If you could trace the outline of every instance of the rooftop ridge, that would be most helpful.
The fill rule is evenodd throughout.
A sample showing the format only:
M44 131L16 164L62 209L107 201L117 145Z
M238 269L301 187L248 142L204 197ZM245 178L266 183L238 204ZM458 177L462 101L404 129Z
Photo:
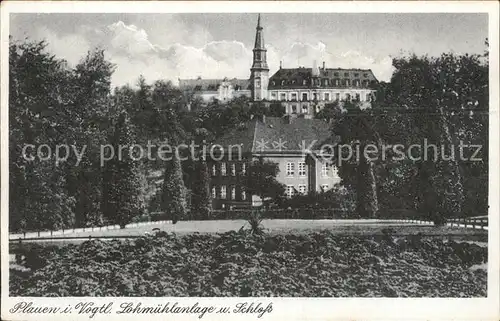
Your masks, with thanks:
M243 150L253 153L273 153L276 151L272 142L281 141L287 143L283 151L294 153L301 151L301 142L305 142L307 147L308 144L327 140L331 134L330 125L326 122L320 119L294 118L292 122L288 123L283 117L276 117L266 116L264 121L257 117L247 121L244 132L237 128L231 129L213 143L224 146L244 144ZM269 145L263 150L257 150L261 141Z
M343 70L368 71L373 71L370 69L350 68L345 68L337 67L335 68L318 68L321 70ZM284 68L278 69L278 71L280 70L285 71L296 70L300 69L301 70L312 70L312 67L296 67L294 68Z

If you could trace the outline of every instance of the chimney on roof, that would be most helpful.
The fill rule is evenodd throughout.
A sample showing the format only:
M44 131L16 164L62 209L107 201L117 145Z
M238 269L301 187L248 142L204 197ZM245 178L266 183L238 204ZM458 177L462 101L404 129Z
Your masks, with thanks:
M325 61L323 61L323 70L327 69L326 68L325 65Z
M317 61L315 60L314 59L311 75L314 77L318 77L319 75L319 69L317 65Z
M279 69L282 69L282 61L280 59L280 65Z

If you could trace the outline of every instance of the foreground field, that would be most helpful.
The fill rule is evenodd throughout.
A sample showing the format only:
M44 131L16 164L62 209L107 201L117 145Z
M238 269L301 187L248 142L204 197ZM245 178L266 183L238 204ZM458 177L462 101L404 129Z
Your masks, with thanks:
M485 270L475 268L487 261L487 248L473 244L435 239L429 240L415 235L399 236L384 235L375 237L363 236L340 236L328 231L310 233L256 236L248 232L232 232L221 234L195 234L180 236L164 233L132 240L88 241L78 245L72 244L54 247L43 247L32 249L27 255L25 264L30 270L24 272L11 270L10 289L11 296L310 296L333 297L468 297L486 295L487 274Z

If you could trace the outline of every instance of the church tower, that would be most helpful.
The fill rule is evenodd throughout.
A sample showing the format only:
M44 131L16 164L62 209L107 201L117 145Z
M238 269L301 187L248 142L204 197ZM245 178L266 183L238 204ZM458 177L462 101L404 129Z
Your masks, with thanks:
M256 30L256 34L255 43L253 51L253 63L251 69L252 95L252 100L256 101L260 101L267 98L267 92L269 80L269 70L267 62L267 51L264 44L263 29L261 26L260 13L258 19Z

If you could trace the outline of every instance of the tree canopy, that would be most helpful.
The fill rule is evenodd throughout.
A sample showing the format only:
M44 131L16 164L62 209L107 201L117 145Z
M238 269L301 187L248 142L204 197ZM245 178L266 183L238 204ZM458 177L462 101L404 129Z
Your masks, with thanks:
M255 117L264 115L278 117L283 115L284 109L280 103L251 103L247 97L239 97L223 104L215 100L205 107L200 100L183 92L169 81L159 80L150 83L139 74L136 84L113 88L110 83L114 68L101 49L90 50L74 67L48 52L47 43L27 40L20 42L11 39L9 49L9 147L10 229L19 231L105 224L109 222L124 224L144 212L144 204L174 191L178 187L187 188L195 198L194 209L208 209L210 201L206 164L192 160L171 164L159 159L152 161L146 159L102 162L100 146L121 144L145 146L168 142L172 145L189 142L208 143ZM331 123L332 135L339 138L338 144L345 144L362 151L369 145L380 146L369 158L361 153L357 159L335 154L333 161L338 165L343 187L356 195L356 211L362 217L376 217L381 213L397 209L410 209L441 222L449 217L482 215L487 212L488 146L488 108L489 104L488 51L483 55L444 54L439 57L416 56L400 57L393 60L394 71L390 82L380 84L376 99L368 109L355 102L332 103L324 107L315 117ZM278 166L262 158L250 163L248 179L244 184L248 192L267 200L283 195L284 186L276 181ZM399 144L407 148L414 144L423 145L424 141L437 147L414 149L402 158L392 147ZM62 144L72 148L59 150L67 158L57 161L54 152ZM179 199L178 213L185 214L188 204ZM459 145L468 146L463 151L467 159L459 158ZM472 146L482 146L476 156ZM383 146L392 146L384 152L379 148ZM432 150L433 159L425 158ZM162 177L169 177L166 185ZM154 146L151 153L159 152Z

